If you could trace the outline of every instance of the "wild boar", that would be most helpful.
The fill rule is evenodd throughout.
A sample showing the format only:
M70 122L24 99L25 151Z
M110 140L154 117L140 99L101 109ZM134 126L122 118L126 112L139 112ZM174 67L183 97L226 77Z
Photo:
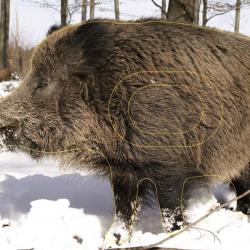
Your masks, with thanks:
M11 150L21 150L29 153L36 158L51 154L60 159L63 165L92 171L110 178L114 194L115 210L115 217L113 225L108 234L118 244L129 238L142 201L148 198L152 192L157 194L166 232L178 228L177 220L180 216L180 204L187 206L194 200L192 194L201 194L216 176L231 180L240 177L248 167L250 156L250 44L249 38L215 30L180 24L166 23L155 20L144 22L133 22L119 23L97 20L66 27L51 34L35 49L29 73L18 88L0 102L0 116L1 132L5 142ZM121 228L127 230L127 235L121 235Z

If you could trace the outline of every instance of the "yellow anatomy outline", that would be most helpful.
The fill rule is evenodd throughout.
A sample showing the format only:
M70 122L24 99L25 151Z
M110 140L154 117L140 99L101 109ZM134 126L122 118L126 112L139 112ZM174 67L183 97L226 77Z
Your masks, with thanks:
M210 175L205 175L195 176L187 177L184 181L182 186L181 195L181 202L180 207L181 205L181 212L183 216L184 208L183 202L184 198L184 191L186 183L190 180L202 178L207 177L207 178L210 177L216 177L222 179L223 179L223 183L224 183L228 182L234 189L235 193L236 191L236 190L235 186L232 181L231 181L227 178L223 176L219 175L212 174Z
M118 82L113 89L110 96L108 103L108 112L109 120L115 132L119 138L129 144L137 147L148 148L187 148L199 146L203 144L213 137L216 133L217 131L220 127L223 121L224 111L223 99L221 94L214 83L212 83L211 79L205 75L190 71L180 70L145 70L143 71L139 71L128 75ZM186 72L199 76L204 76L206 80L215 87L219 96L221 100L221 104L220 106L221 110L220 115L220 119L218 125L214 131L204 140L198 143L191 145L184 145L186 146L178 145L142 145L134 143L131 142L127 140L114 128L112 120L110 111L110 107L112 103L111 101L114 94L116 90L121 85L123 81L132 76L143 73L164 73L186 73ZM179 134L183 134L182 130Z
M130 108L132 100L137 93L141 90L148 87L168 87L177 86L181 86L181 83L180 85L174 84L175 85L167 84L149 84L139 88L133 93L129 99L128 106L127 111L128 109L128 115L131 122L137 129L142 131L144 133L154 135L161 134L170 135L174 135L187 133L196 128L200 123L204 114L204 106L201 98L200 95L197 94L201 104L201 114L198 122L191 128L187 130L179 132L152 132L146 131L140 128L136 125L131 117L130 112ZM171 95L176 97L177 98L175 94L169 93Z

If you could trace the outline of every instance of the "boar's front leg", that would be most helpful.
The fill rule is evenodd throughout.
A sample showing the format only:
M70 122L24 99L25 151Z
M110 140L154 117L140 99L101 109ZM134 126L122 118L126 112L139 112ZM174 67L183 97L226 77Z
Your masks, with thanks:
M157 187L157 196L159 203L161 211L162 221L162 225L166 233L171 232L172 232L178 229L180 229L180 222L181 224L183 218L182 217L180 205L181 187L182 181L179 180L178 176L174 177L175 176L171 176L172 178L165 177L161 178L156 181Z
M137 180L135 177L131 176L122 177L118 176L112 176L112 185L114 197L115 209L115 216L112 224L108 232L105 237L105 247L108 243L109 247L115 245L120 245L124 243L129 242L132 234L133 227L137 218L137 214L140 208L142 197L142 192L141 194L142 187L137 193Z
M238 196L250 189L250 163L248 163L248 167L242 174L242 175L234 180L233 181L234 186L236 190L237 196ZM237 209L242 212L248 214L250 213L250 195L248 195L239 200L237 205Z

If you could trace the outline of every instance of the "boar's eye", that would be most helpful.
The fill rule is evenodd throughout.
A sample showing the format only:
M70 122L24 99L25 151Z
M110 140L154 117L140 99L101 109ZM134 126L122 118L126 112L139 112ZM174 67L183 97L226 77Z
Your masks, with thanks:
M36 90L46 88L44 87L48 86L48 84L45 80L41 79L37 79L37 81Z

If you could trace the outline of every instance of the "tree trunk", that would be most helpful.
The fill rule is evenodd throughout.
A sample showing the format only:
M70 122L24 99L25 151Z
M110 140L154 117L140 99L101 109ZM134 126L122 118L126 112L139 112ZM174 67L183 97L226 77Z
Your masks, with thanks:
M1 5L0 24L0 69L3 68L7 68L8 66L8 52L9 34L9 24L10 6L10 0L1 0Z
M193 22L194 24L199 25L199 21L200 5L200 0L194 0L193 3L193 7L194 5L193 10L193 16L194 14L193 19L194 21Z
M61 26L63 26L67 25L67 12L68 0L61 0Z
M199 22L199 14L200 4L200 0L169 0L169 5L167 15L168 20L175 22L190 23L194 24L198 24Z
M94 19L95 9L95 0L90 0L90 19Z
M87 0L82 0L82 11L81 20L84 21L87 19Z
M166 10L166 0L162 0L161 16L161 19L166 19L166 14L165 16Z
M115 20L119 20L120 18L119 4L119 0L114 0L115 14Z
M22 58L22 52L21 43L20 34L19 21L19 17L17 11L16 12L16 22L15 26L16 33L13 40L14 40L15 46L14 53L15 51L15 60L14 64L15 68L15 73L19 74L17 75L22 75L22 69L23 71L22 65L23 67Z
M17 53L16 57L17 67L17 72L19 75L23 76L23 62L22 53L22 49L19 45L17 48L17 52L15 53Z
M167 19L174 22L182 22L187 23L185 22L190 22L190 20L188 20L188 17L185 8L184 1L186 0L178 0L180 1L173 0L169 0L169 5L167 15Z
M207 0L203 0L203 6L202 21L202 26L206 26L207 22L207 18L208 4Z
M235 15L235 25L234 29L235 33L239 33L240 27L240 18L241 4L241 0L236 0L236 4Z

